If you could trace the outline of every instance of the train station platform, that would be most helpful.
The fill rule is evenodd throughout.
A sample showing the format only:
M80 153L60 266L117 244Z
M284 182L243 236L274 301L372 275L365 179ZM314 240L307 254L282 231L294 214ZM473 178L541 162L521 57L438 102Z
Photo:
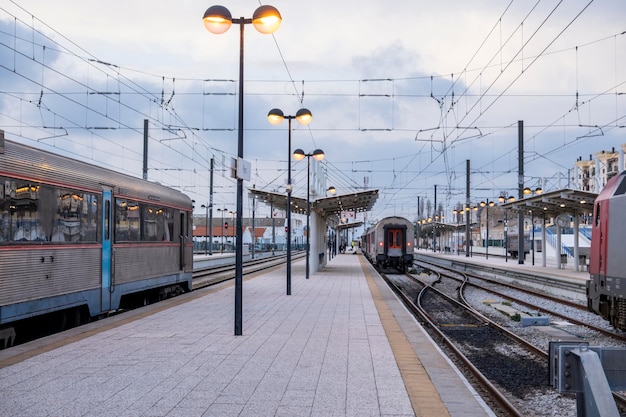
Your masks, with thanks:
M572 260L568 259L570 263L562 263L560 269L554 259L548 258L546 262L546 266L542 266L541 253L536 253L534 263L531 254L527 254L522 264L520 264L518 258L504 257L504 251L500 248L490 248L488 256L486 256L485 249L480 247L475 247L468 258L465 252L453 253L428 250L424 249L417 250L413 253L452 259L460 259L472 263L484 264L503 269L513 269L531 272L541 273L566 277L580 279L589 279L589 273L586 267L575 270L571 264Z
M0 352L0 412L2 416L82 416L168 416L227 416L395 416L489 416L493 415L361 255L343 254L335 257L320 271L305 279L303 260L292 266L292 296L285 295L285 268L281 267L243 280L243 335L234 337L234 290L232 284L203 289Z

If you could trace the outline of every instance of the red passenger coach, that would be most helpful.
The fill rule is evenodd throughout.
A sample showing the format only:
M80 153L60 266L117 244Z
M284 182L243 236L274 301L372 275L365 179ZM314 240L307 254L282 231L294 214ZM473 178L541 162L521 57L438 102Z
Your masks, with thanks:
M626 170L610 180L597 197L594 206L590 255L590 280L587 284L587 296L589 309L609 320L614 327L626 331L626 181Z
M363 237L365 254L370 260L374 264L384 267L393 267L401 270L405 270L413 264L413 226L411 222L404 218L394 216L385 218L380 221L375 225L367 229Z

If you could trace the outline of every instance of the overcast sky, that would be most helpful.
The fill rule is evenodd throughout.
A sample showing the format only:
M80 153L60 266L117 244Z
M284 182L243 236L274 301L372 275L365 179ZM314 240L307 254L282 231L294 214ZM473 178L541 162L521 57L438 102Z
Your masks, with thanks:
M267 122L266 113L275 106L292 115L302 106L311 110L314 120L306 128L293 123L292 149L324 149L327 186L335 186L340 194L376 187L381 193L370 220L393 214L415 219L417 196L431 200L437 184L437 201L450 211L456 203L465 201L465 164L470 159L472 200L495 199L501 192L517 193L517 120L525 121L525 185L553 189L567 186L567 175L576 159L626 144L626 3L622 0L571 1L466 1L462 0L367 2L362 0L316 1L278 0L270 3L280 11L284 20L275 35L263 35L245 26L245 157L252 165L252 179L244 186L284 193L287 161L287 123L274 127ZM238 25L221 35L209 34L202 25L202 14L213 3L185 0L174 2L134 0L85 1L3 0L0 7L0 126L6 137L140 176L144 118L149 120L150 142L149 178L182 190L200 204L208 201L210 158L216 159L214 207L235 208L235 184L224 167L237 152ZM306 195L306 161L293 162L294 196ZM222 1L235 17L251 17L259 1Z

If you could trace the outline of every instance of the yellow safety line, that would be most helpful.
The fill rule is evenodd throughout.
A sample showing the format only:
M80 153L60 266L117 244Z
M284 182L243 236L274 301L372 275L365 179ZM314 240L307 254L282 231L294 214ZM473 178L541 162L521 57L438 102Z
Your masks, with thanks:
M443 417L450 415L426 371L422 365L388 305L384 299L370 272L370 268L362 256L358 256L382 324L392 349L413 408L415 415L419 417L426 416L430 417L434 416Z

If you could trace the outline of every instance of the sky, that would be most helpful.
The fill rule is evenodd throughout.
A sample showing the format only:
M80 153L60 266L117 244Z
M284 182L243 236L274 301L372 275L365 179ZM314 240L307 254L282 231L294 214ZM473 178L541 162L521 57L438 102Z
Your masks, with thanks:
M378 188L380 197L369 216L370 221L394 214L414 220L418 216L417 199L433 206L437 185L437 202L447 213L466 199L466 160L470 161L471 202L497 198L501 194L518 194L518 121L524 121L524 185L549 190L567 187L575 160L626 144L626 3L622 0L569 1L447 0L438 1L398 0L392 2L279 0L269 3L279 10L284 21L273 35L263 35L247 24L244 31L244 158L251 163L251 178L243 187L284 193L287 175L288 125L271 126L265 117L273 107L293 116L301 106L310 110L314 118L308 126L292 123L292 149L323 150L326 156L320 167L326 174L325 187L335 186L339 194ZM215 159L213 205L235 210L235 180L230 177L230 161L237 153L239 36L237 24L219 36L206 31L200 19L211 3L188 0L173 2L134 0L84 1L0 0L0 127L10 139L142 177L143 120L149 125L149 179L179 189L195 200L198 215L209 199L209 160ZM250 18L260 3L252 0L222 1L234 16ZM306 196L306 160L291 163L295 196ZM269 207L260 207L256 216L269 215ZM244 198L244 210L251 210L250 199Z

